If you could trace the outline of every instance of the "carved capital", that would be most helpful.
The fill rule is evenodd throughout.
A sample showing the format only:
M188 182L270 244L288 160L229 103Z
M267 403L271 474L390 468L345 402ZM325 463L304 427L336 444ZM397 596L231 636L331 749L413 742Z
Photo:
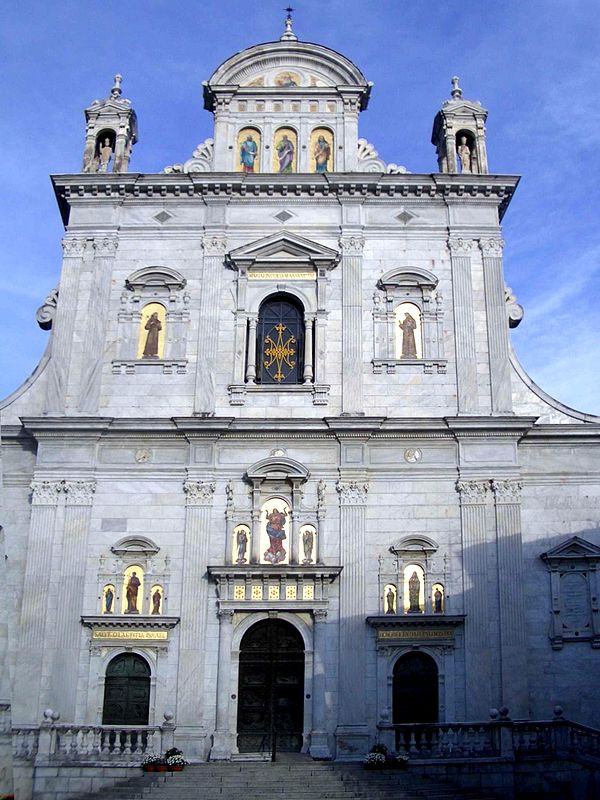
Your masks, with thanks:
M62 245L65 258L66 257L81 257L85 251L87 244L86 238L71 238L67 237L62 240Z
M83 481L64 481L64 490L66 493L66 501L67 505L91 505L93 500L93 495L96 490L96 480L85 480Z
M339 241L339 245L344 255L355 256L361 256L364 248L364 239L359 236L343 236Z
M50 481L42 480L40 481L34 480L30 485L33 492L32 497L32 505L46 505L53 506L57 505L59 494L64 490L64 485L62 481Z
M367 494L370 486L367 482L360 482L355 480L349 481L340 481L335 485L339 495L341 505L365 505L367 500Z
M496 504L517 504L521 502L521 494L522 484L520 481L512 480L494 480L490 483L493 490Z
M190 480L186 480L183 485L184 492L186 493L186 501L187 505L211 505L215 488L215 482Z
M464 481L460 480L456 482L456 488L460 495L461 503L464 505L485 504L488 496L489 488L489 481L482 481L472 480Z
M106 236L94 240L93 245L96 254L101 257L107 257L114 256L119 246L119 239L115 236Z
M214 236L206 236L202 241L202 245L205 255L210 256L222 256L225 254L227 247L227 243L224 236L212 235Z
M448 238L448 246L452 255L459 256L469 256L473 247L473 241L469 239L465 239L461 237L453 237Z
M233 620L234 612L232 609L219 609L217 613L219 618L220 624L231 624Z
M487 239L479 239L479 246L485 257L501 257L504 244L504 240L497 238L491 238Z
M327 613L328 613L326 609L314 609L313 614L314 624L318 624L326 622L327 618Z
M58 288L54 288L46 297L42 305L36 310L36 320L39 326L44 330L51 330L56 313L58 301Z

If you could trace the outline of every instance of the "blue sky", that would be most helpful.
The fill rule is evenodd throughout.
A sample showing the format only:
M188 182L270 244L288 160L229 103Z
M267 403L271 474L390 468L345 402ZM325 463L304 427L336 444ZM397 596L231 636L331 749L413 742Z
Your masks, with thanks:
M361 115L360 135L372 142L385 160L405 165L410 171L428 173L438 169L430 137L433 117L449 93L451 75L459 74L465 97L481 101L488 109L488 155L491 172L523 175L504 223L506 279L525 308L525 319L512 335L517 354L532 377L549 393L578 410L600 413L600 374L599 361L600 183L595 175L600 141L600 47L600 3L596 0L505 0L500 2L421 0L297 0L294 27L299 38L332 47L350 57L375 84L368 111ZM3 68L1 132L3 145L0 286L2 333L0 337L0 398L13 391L34 368L49 338L35 323L35 310L59 279L62 228L48 174L80 171L84 137L83 108L109 93L115 71L124 74L124 95L131 99L138 115L140 134L130 166L133 171L158 172L167 164L185 161L198 143L211 135L212 116L203 110L201 84L228 55L256 43L276 39L282 33L285 3L268 0L254 4L237 0L54 0L23 0L9 9L5 0L0 35L0 64Z

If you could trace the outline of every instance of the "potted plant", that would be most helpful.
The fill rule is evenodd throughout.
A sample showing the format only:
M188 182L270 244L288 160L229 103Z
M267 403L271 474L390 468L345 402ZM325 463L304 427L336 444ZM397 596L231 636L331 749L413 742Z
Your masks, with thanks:
M387 749L385 745L375 744L367 755L363 762L366 769L381 769L385 768L386 764Z
M184 767L188 762L184 759L182 755L176 755L178 754L167 757L166 761L168 766L171 771L183 771Z
M153 754L149 754L144 757L141 765L143 770L146 772L152 772L156 771L157 766L164 762L160 755Z
M392 768L401 769L407 769L409 762L409 757L405 754L401 754L391 753L386 756L386 765Z

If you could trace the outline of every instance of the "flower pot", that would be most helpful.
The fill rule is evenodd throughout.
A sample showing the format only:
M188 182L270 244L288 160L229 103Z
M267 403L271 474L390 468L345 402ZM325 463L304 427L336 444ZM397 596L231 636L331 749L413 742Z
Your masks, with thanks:
M143 771L148 772L153 772L157 769L155 764L143 764L142 767Z
M179 772L184 770L184 765L182 764L178 764L180 765L175 765L171 766L171 771L175 772L175 771Z
M155 771L160 772L165 772L169 769L168 765L164 764L159 764L155 766Z

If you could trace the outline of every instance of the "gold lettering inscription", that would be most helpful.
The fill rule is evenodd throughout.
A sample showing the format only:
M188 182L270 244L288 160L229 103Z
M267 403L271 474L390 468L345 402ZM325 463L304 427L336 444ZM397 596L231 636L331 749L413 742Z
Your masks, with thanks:
M168 632L166 631L126 630L117 630L93 629L92 634L92 639L113 640L119 640L123 639L136 640L168 640Z
M449 639L454 637L454 630L394 630L392 631L378 631L377 636L378 640L401 639Z
M249 280L315 280L315 274L314 270L296 270L292 271L270 270L262 270L260 271L249 271L248 276Z

